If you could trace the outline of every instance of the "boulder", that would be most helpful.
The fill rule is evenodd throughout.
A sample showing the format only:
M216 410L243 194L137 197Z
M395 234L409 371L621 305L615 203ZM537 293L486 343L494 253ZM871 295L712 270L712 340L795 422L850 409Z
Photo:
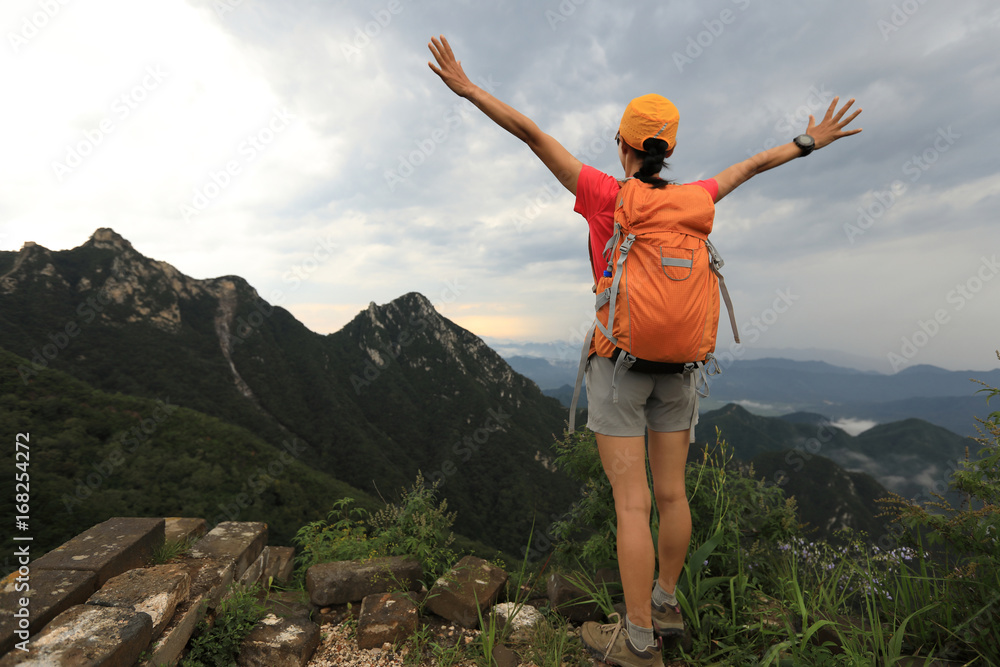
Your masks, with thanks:
M30 573L30 581L17 581L19 573L16 571L5 579L0 587L0 656L9 651L18 643L37 633L59 614L72 606L84 603L96 590L97 575L93 572L73 570L40 570ZM20 626L20 619L14 618L14 613L22 608L20 604L21 597L29 600L27 636ZM27 591L17 589L26 583L31 584Z
M487 611L497 600L509 576L505 571L478 557L466 556L461 559L450 571L436 581L427 596L427 608L435 614L467 628L477 627L481 615L485 615Z
M549 602L552 609L570 621L576 623L582 623L588 621L599 621L603 618L599 606L593 600L591 596L560 573L552 573L547 580L547 590Z
M366 560L340 561L314 565L306 571L306 584L311 602L315 605L321 607L363 600L368 595L387 592L395 589L416 590L423 575L422 567L416 559L408 556L396 556Z
M258 559L267 542L268 528L266 523L258 522L238 522L230 521L220 523L191 547L187 554L194 558L231 559L234 563L233 579L239 580L250 566Z
M135 569L114 577L88 599L87 604L108 607L115 607L148 613L152 621L152 639L158 638L173 616L178 605L187 599L190 591L191 577L182 565L176 564Z
M152 623L148 614L127 609L89 605L75 605L60 614L37 635L30 640L29 651L15 650L0 659L0 667L11 667L18 664L52 667L81 667L87 665L106 667L132 667L150 644Z
M276 583L285 583L290 580L294 569L294 561L295 551L293 547L281 547L267 546L268 556L267 564L262 579L265 582L272 578Z
M320 643L320 627L311 621L298 618L279 618L273 614L269 614L256 624L244 641L237 662L238 667L301 667L307 664Z
M205 519L199 518L167 517L165 520L165 543L184 543L202 536L207 532L207 523Z
M357 628L357 639L359 648L364 649L378 648L386 644L404 640L416 632L419 625L419 615L416 605L403 593L383 593L366 596L362 602Z
M218 604L234 579L234 561L230 558L217 559L213 558L199 558L183 557L176 562L185 568L191 577L190 598L203 597L207 608L214 609Z
M544 616L535 608L529 605L510 602L505 602L494 606L491 611L494 623L498 632L505 627L510 629L509 640L513 642L530 642L538 625L544 621Z
M190 596L178 605L171 619L158 638L154 640L146 655L146 660L142 663L142 667L159 667L176 664L194 633L198 623L204 617L208 603L205 593Z
M154 551L164 544L164 518L131 518L115 517L94 526L31 563L32 570L77 570L94 572L97 576L96 587L101 587L110 579L131 569L144 566L152 560Z

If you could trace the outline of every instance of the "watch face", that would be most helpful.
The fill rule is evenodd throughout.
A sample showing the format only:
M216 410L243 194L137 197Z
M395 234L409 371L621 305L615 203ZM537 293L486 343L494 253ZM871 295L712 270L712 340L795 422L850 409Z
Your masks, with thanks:
M809 148L814 146L815 142L813 138L809 135L804 135L797 136L794 142L798 145L803 148Z

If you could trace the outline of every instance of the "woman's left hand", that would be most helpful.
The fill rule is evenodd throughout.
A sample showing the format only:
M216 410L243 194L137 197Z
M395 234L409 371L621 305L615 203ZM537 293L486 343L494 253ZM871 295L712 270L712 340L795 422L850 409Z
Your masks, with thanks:
M816 149L822 148L838 139L859 133L863 130L859 128L845 131L844 128L848 125L861 113L862 109L858 109L845 119L845 114L855 102L853 98L837 111L836 107L840 97L834 97L823 119L819 124L815 124L815 118L810 114L808 127L805 133L813 137Z
M461 97L467 97L476 87L467 76L461 66L461 62L457 60L446 38L442 35L438 38L433 37L428 45L438 65L428 62L430 69L441 78L444 83L454 92Z

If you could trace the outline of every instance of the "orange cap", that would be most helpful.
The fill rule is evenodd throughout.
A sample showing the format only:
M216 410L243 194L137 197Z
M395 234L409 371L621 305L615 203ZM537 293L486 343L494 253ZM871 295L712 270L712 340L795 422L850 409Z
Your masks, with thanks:
M658 138L667 142L669 151L675 147L679 118L679 113L675 105L667 99L657 94L649 94L631 100L624 113L619 128L620 135L627 144L638 150L643 151L643 142L649 138Z

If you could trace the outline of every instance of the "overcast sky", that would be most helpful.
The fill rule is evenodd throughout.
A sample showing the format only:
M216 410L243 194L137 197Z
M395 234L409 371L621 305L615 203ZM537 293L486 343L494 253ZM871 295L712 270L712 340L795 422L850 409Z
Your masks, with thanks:
M753 179L718 205L713 239L720 250L746 348L822 348L858 354L886 373L924 362L962 371L996 367L1000 316L1000 156L1000 6L993 0L734 0L611 3L592 0L481 2L223 0L4 0L0 13L3 158L0 164L0 250L16 250L30 240L54 250L82 245L97 227L112 227L142 252L199 279L235 273L319 333L336 331L371 301L382 304L410 291L421 291L448 317L486 339L542 342L568 340L592 314L585 221L573 211L573 201L528 149L451 93L427 67L429 36L445 33L470 77L528 115L585 162L620 177L613 139L624 105L633 97L655 91L675 101L682 117L669 177L683 182L712 176L733 163L805 131L808 113L822 113L833 95L857 98L864 132ZM718 349L728 352L732 338L723 313Z

